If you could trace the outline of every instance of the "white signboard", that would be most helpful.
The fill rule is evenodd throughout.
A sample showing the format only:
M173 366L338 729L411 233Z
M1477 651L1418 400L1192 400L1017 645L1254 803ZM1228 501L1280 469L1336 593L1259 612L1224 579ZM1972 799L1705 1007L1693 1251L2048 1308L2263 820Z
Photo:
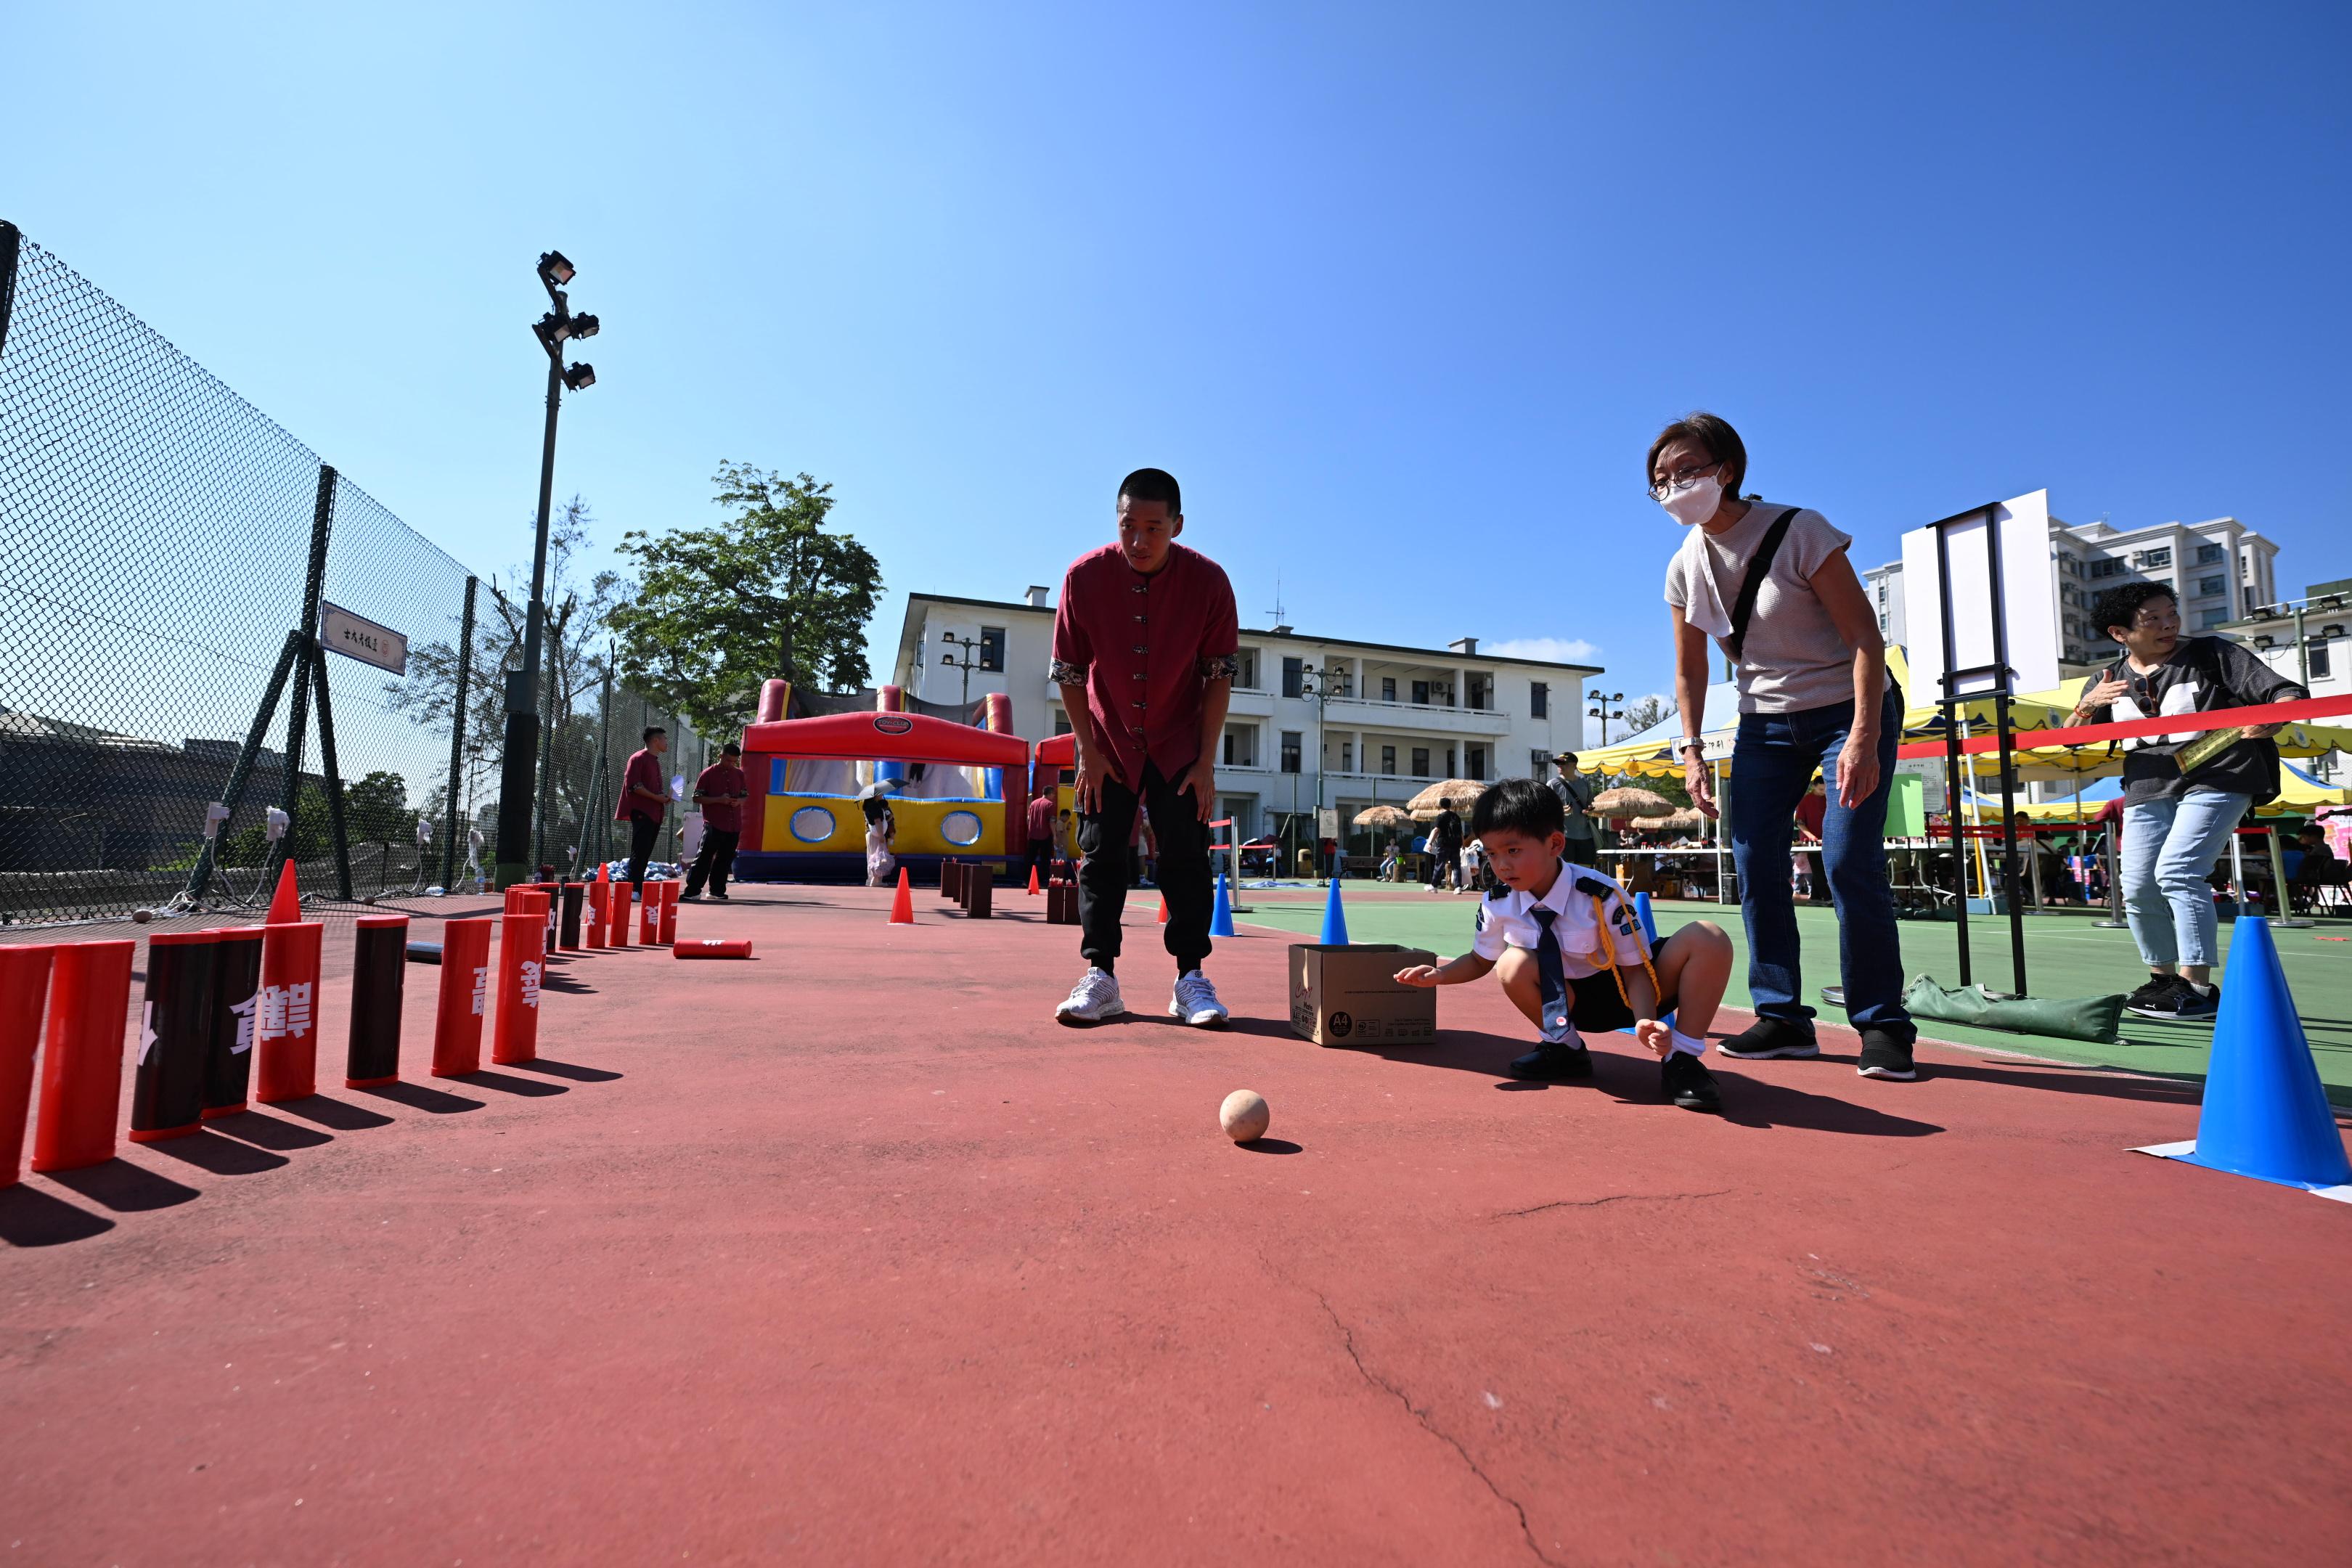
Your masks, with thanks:
M1336 807L1320 807L1317 811L1318 836L1321 838L1336 839L1339 835L1339 814Z
M354 615L333 605L322 602L320 641L325 647L403 677L406 674L407 640L404 635Z
M2010 691L2018 694L2049 689L2060 681L2060 626L2046 490L2038 490L1951 522L1911 531L1902 536L1908 658L1914 687L1906 699L1918 704L1996 690L2003 682L1994 664L1993 594L1998 578L2006 637ZM1952 668L1964 672L1955 691L1946 692L1941 679L1946 670L1944 603L1951 605ZM1938 531L1944 536L1943 568L1948 572L1948 595L1939 592ZM1997 563L1989 545L1997 531L2000 548Z

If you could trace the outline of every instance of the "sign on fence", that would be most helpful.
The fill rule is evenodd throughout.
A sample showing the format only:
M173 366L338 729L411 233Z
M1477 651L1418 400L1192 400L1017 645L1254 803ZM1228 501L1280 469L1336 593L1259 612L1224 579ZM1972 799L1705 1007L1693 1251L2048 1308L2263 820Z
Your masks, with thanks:
M322 647L401 676L406 675L407 637L322 600L320 637Z

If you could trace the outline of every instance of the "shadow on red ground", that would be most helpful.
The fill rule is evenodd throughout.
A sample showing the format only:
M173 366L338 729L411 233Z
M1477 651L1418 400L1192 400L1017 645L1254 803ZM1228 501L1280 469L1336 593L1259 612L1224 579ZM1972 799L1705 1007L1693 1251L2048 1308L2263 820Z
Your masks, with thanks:
M1076 973L1076 936L1014 893L983 923L921 898L913 929L886 926L887 892L747 888L733 906L688 906L686 934L754 938L759 962L683 963L643 949L567 958L544 1006L541 1063L426 1081L433 969L412 968L403 1084L257 1110L101 1166L3 1192L5 1534L26 1563L775 1561L1058 1563L2309 1563L2336 1559L2351 1516L2336 1458L2352 1436L2352 1368L2341 1329L2352 1273L2339 1205L2124 1152L2194 1132L2194 1098L2169 1081L1931 1048L1916 1085L1858 1079L1845 1036L1820 1061L1722 1065L1723 1120L1659 1104L1655 1065L1612 1037L1593 1086L1527 1086L1499 1076L1522 1031L1491 987L1444 993L1444 1037L1427 1051L1322 1051L1289 1035L1280 936L1223 942L1212 965L1237 1021L1215 1035L1160 1017L1170 976L1147 894L1130 910L1127 1022L1069 1031L1047 1016ZM1255 1150L1222 1139L1216 1106L1244 1085L1269 1098L1274 1135ZM331 931L327 1037L339 1050L350 936Z

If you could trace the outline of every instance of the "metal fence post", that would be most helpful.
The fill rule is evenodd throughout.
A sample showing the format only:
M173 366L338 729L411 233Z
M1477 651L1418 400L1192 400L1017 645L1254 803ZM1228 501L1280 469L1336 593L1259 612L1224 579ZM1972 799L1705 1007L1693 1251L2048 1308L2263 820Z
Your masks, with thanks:
M251 771L265 741L268 728L289 675L301 658L299 632L289 631L272 675L223 792L222 803L232 818L241 802ZM215 859L216 841L207 837L200 851L182 896L193 904L205 895ZM219 832L229 832L229 823L223 821Z
M453 705L448 790L446 805L446 829L441 884L446 893L453 886L460 832L463 754L478 580L469 575L466 580Z
M337 475L331 465L320 465L305 587L298 630L303 650L312 647L316 642ZM278 861L294 858L302 750L308 721L308 695L311 665L306 650L296 661L293 673L280 808L288 817L288 829Z
M326 800L336 877L336 897L340 901L352 902L352 891L343 787L338 758L324 649L314 640L309 645L308 657L312 662Z
M20 231L11 223L0 220L0 353L4 353L13 309L20 250Z

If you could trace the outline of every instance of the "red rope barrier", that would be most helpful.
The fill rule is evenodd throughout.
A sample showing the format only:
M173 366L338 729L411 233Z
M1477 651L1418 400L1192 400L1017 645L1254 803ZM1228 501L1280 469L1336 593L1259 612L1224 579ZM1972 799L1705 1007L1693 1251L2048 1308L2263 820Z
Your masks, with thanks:
M2012 730L2011 745L2016 751L2063 746L2070 750L2129 738L2191 733L2228 727L2290 723L2322 718L2352 716L2352 694L2206 711L2057 729ZM1899 759L1929 759L1948 756L1950 748L1944 739L1905 743L1895 752ZM1972 735L1959 744L1962 754L1998 752L2000 744L1996 733Z

